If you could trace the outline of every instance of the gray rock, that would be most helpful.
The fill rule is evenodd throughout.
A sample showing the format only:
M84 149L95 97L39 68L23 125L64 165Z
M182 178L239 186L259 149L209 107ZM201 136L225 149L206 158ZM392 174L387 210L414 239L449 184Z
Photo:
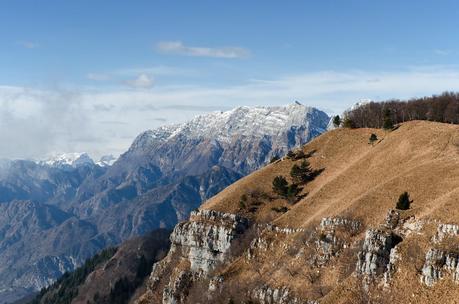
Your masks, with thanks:
M356 273L371 279L378 277L384 274L390 261L390 257L391 251L400 240L399 238L390 231L386 231L374 229L368 229L366 233L362 249L358 254L358 259L356 269Z
M289 288L285 287L275 288L265 285L254 289L251 295L252 299L253 299L261 304L316 304L319 302L311 300L303 300L293 296Z
M459 284L459 254L451 252L447 252L442 250L432 248L426 253L425 262L422 269L421 281L428 286L432 286L445 276L446 274L450 274L453 281Z

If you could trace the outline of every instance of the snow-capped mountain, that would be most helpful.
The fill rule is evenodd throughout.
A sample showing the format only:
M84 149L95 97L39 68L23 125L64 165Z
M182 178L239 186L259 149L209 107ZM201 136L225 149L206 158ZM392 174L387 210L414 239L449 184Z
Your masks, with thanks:
M179 221L187 219L190 212L206 200L237 180L266 164L273 155L284 155L287 151L303 144L325 131L330 118L324 112L295 103L284 107L240 107L224 112L216 112L199 116L185 123L162 127L141 133L134 141L130 148L115 161L115 157L104 157L96 163L85 153L67 153L39 162L21 160L0 162L0 201L4 211L0 217L0 230L11 236L0 240L0 289L0 299L19 297L19 294L34 291L75 267L72 261L79 263L104 247L115 245L128 238L146 233L157 228L171 228ZM24 218L29 221L23 226ZM20 250L25 253L17 256Z
M216 112L199 116L186 123L157 129L149 133L156 139L169 139L183 135L190 139L195 138L211 138L223 142L229 142L236 136L244 136L254 138L259 138L269 135L275 137L281 137L286 130L293 128L304 127L311 131L324 132L322 124L314 125L314 120L321 120L327 117L324 113L310 107L307 107L298 103L295 103L284 107L239 107L229 111L223 112Z
M98 162L96 162L96 164L102 167L105 167L113 165L114 163L118 158L110 154L111 155L106 155L102 156Z
M44 161L39 162L42 164L55 167L67 167L65 166L73 167L77 167L83 165L94 165L94 161L87 153L83 152L77 153L79 152L72 152L74 153L69 153L57 154L51 157Z
M265 162L274 154L284 154L291 148L305 143L314 137L326 131L330 118L323 112L314 108L305 106L297 102L286 106L262 107L238 107L232 110L224 112L215 112L199 116L185 123L162 127L144 132L137 137L129 150L130 152L154 149L160 145L164 147L168 143L174 143L186 141L208 141L218 149L229 150L236 145L252 149L260 149L252 144L260 142L267 148L266 153L255 152L257 159L249 160L253 153L240 154L242 158L248 157L249 167L246 173Z

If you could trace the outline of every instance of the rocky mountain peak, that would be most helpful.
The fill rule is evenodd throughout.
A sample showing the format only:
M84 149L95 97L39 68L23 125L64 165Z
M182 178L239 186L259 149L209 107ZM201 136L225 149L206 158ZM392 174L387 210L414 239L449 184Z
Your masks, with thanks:
M83 152L73 152L71 153L67 153L57 154L51 157L44 161L41 161L40 164L45 165L56 167L77 167L83 165L94 165L94 161L87 153Z
M228 143L234 140L234 138L245 138L249 139L267 137L271 137L273 141L277 141L292 129L304 128L313 133L318 134L322 133L326 130L329 119L326 113L311 107L305 106L298 102L284 106L256 107L240 106L228 111L221 111L200 115L189 121L181 124L165 126L152 130L146 131L139 135L131 146L130 151L141 150L153 145L173 140L182 137L189 139L209 139L224 143Z

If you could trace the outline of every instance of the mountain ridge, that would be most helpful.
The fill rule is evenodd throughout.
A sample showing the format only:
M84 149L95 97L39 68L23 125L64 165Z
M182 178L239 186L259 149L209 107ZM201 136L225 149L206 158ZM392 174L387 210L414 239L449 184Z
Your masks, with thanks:
M65 271L71 270L100 249L118 244L125 240L158 228L171 228L178 222L186 219L191 211L200 206L201 202L209 198L240 178L268 162L273 155L281 154L308 141L325 130L329 120L328 116L320 111L300 105L283 107L255 109L244 108L234 111L210 114L197 119L200 123L193 127L186 123L182 133L176 130L173 137L170 125L156 130L168 130L160 140L150 137L151 131L139 135L130 148L110 166L100 166L93 163L73 166L64 158L61 166L40 165L32 161L5 161L0 172L0 187L4 194L4 204L10 204L13 200L27 201L37 208L58 208L67 219L61 222L50 223L42 227L29 225L30 229L19 235L16 245L0 241L0 247L6 247L5 254L21 246L37 246L26 259L11 258L5 260L5 267L21 270L21 274L11 271L0 273L0 290L6 290L0 296L8 301L14 300L15 288L23 292L38 290L58 277ZM276 120L276 129L270 128L275 134L260 134L257 129L246 127L253 124L254 117L249 114L263 115L267 120L273 112L282 114L282 120ZM232 135L221 140L216 138L221 125L230 128L226 119L230 116L235 113L234 118L246 132L254 132L252 136L239 136L240 127L224 133ZM195 136L199 130L204 130L202 121L215 121L207 136ZM18 220L10 230L21 231L21 225ZM29 220L39 222L37 211ZM0 221L0 229L9 225ZM37 243L41 239L48 239L52 241ZM40 237L28 239L27 235ZM36 265L32 269L26 265ZM76 237L75 230L81 237ZM287 116L295 115L294 119Z

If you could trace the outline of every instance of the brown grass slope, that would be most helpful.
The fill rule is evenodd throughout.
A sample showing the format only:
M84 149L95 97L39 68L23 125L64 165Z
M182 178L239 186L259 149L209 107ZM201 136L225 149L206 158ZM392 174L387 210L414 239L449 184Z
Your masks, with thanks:
M228 281L249 281L254 278L270 285L287 286L295 293L305 298L313 298L325 303L459 303L459 286L448 279L443 279L433 287L428 287L420 283L419 269L423 264L426 251L433 246L431 240L438 223L450 223L459 224L459 126L425 121L413 121L402 124L395 131L387 132L377 129L338 129L326 133L304 146L304 153L314 152L309 161L314 169L324 169L322 173L305 187L302 194L307 195L292 206L272 192L272 179L278 175L288 176L294 160L287 159L271 164L238 181L205 203L201 208L243 214L259 222L270 222L283 227L315 228L322 218L334 216L361 220L363 231L349 241L356 242L363 239L365 230L383 223L388 209L393 208L398 197L403 191L408 191L413 201L411 210L403 212L402 217L411 217L426 224L420 233L413 233L404 239L398 250L400 256L396 271L388 289L376 287L367 292L363 291L361 282L353 275L340 276L340 269L346 264L352 272L355 268L355 253L347 252L316 271L322 275L314 284L295 274L303 271L307 263L285 253L286 246L271 249L257 259L248 263L236 258L221 274L232 272L236 275L226 275ZM239 203L243 194L250 196L254 193L263 193L269 197L258 204L256 211L248 212L242 208ZM457 251L459 247L458 239L444 245L449 250ZM271 207L286 206L290 209L285 213L274 212ZM377 134L379 140L372 145L368 140L371 133ZM287 239L280 241L292 244L297 241ZM345 262L347 254L350 262Z
M356 218L362 218L366 227L381 222L389 208L394 208L398 196L404 191L408 191L413 201L412 208L418 218L433 218L446 222L459 220L459 210L455 209L459 184L459 126L425 121L414 121L403 124L395 131L387 132L377 129L338 129L326 133L304 146L304 152L316 151L309 160L313 169L325 169L315 180L307 185L303 192L308 195L290 208L292 210L273 220L278 226L303 227L326 216L347 215ZM240 180L203 204L202 208L237 213L241 194L257 190L274 195L271 188L273 178L279 174L289 178L289 172L294 161L287 159L267 166ZM369 144L368 139L371 133L377 134L379 140L373 145ZM267 214L259 214L257 218L261 221L268 218Z

